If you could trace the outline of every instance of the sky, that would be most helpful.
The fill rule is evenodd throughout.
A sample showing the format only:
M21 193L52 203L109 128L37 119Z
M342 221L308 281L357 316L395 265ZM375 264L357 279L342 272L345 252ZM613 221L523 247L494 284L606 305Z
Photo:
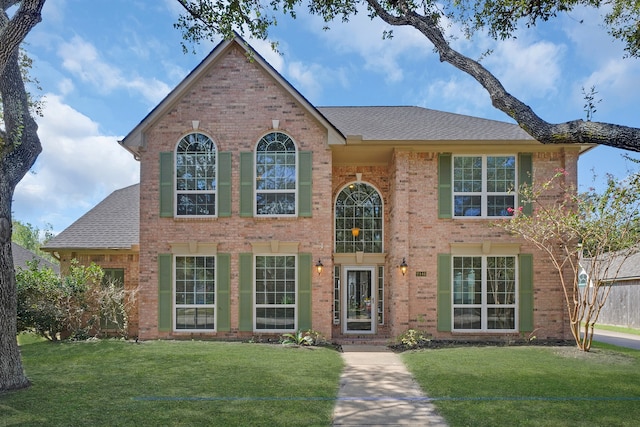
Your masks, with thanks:
M213 41L189 46L189 53L183 53L181 33L173 27L181 10L176 0L47 0L43 10L43 21L28 34L24 47L33 61L32 75L39 80L45 115L37 119L43 150L32 170L16 187L13 206L14 219L44 229L60 232L115 190L139 182L139 164L118 144L218 43ZM439 59L426 38L413 28L394 28L392 40L383 40L382 33L391 28L379 20L371 20L362 12L346 23L331 23L331 30L323 30L324 22L300 9L295 20L278 16L278 26L271 30L268 39L279 43L279 54L272 51L268 41L246 39L279 72L315 106L410 105L510 122L508 116L492 107L488 96L474 80ZM474 59L489 49L493 51L482 63L500 79L507 90L533 108L544 119L553 123L586 118L584 92L595 86L597 105L593 120L640 127L640 59L625 59L622 44L613 41L600 26L599 11L579 9L540 26L518 32L516 39L497 43L482 34L471 40L455 37L452 45ZM636 165L623 157L626 151L600 146L583 155L579 162L579 189L599 187L607 173L622 178ZM455 24L450 30L456 35Z

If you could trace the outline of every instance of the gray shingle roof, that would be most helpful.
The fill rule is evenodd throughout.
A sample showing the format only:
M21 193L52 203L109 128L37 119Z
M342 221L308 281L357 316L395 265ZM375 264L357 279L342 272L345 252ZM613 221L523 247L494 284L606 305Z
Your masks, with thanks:
M129 249L133 245L139 244L139 183L131 186L115 191L93 208L46 244L42 249L49 250L82 248L87 249Z
M624 256L617 257L612 260L608 272L610 277L604 278L609 280L613 279L617 281L624 280L636 280L640 278L640 252L635 252L625 259ZM611 277L617 274L615 278Z
M535 140L517 125L504 122L445 112L414 106L389 106L359 107L320 107L316 108L344 135L361 135L363 140L394 141L451 141L464 140L468 141L483 140L522 140L531 141Z
M19 268L28 269L27 262L30 261L37 260L40 268L51 268L54 272L59 273L59 265L53 263L37 255L29 250L18 244L12 241L12 251L14 266L16 270Z

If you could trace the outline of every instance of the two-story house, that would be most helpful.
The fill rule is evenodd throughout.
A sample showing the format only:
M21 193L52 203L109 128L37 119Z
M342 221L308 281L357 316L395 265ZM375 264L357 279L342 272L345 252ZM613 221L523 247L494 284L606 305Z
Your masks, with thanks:
M64 264L77 257L81 262L95 262L123 277L125 287L137 290L138 307L131 326L140 339L171 338L204 338L237 339L311 329L336 342L386 340L414 327L442 339L487 339L519 337L535 330L538 338L567 338L568 331L561 285L542 252L493 225L506 220L520 207L518 186L549 178L560 168L567 170L566 183L576 184L578 155L589 147L574 145L542 145L516 125L416 107L315 107L239 37L221 43L152 111L120 143L140 161L140 184L115 192L46 245Z

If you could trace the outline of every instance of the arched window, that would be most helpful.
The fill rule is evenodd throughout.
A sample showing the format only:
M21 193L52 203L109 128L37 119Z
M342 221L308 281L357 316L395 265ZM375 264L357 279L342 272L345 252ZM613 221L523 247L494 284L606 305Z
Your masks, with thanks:
M381 196L375 188L368 184L359 182L347 185L337 196L335 207L335 252L340 253L350 253L360 251L370 253L381 253L383 249L383 204Z
M182 138L176 146L176 216L216 216L217 164L217 153L215 145L209 137L200 133L191 133Z
M297 155L295 142L287 135L280 132L271 132L261 138L256 147L256 215L263 216L273 216L296 215L297 166Z

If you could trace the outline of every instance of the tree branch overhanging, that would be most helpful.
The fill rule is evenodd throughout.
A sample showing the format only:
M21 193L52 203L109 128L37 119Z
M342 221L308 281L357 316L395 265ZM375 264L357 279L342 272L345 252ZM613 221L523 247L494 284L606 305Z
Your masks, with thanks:
M463 55L451 47L438 23L429 15L422 15L407 7L406 3L402 1L396 5L396 14L392 13L376 0L365 0L379 18L391 26L412 26L421 32L434 46L442 62L446 62L475 79L488 92L493 106L515 120L532 137L544 144L600 144L631 151L640 152L640 129L632 127L606 123L577 120L554 124L548 122L539 117L530 107L506 91L498 79L480 63Z

